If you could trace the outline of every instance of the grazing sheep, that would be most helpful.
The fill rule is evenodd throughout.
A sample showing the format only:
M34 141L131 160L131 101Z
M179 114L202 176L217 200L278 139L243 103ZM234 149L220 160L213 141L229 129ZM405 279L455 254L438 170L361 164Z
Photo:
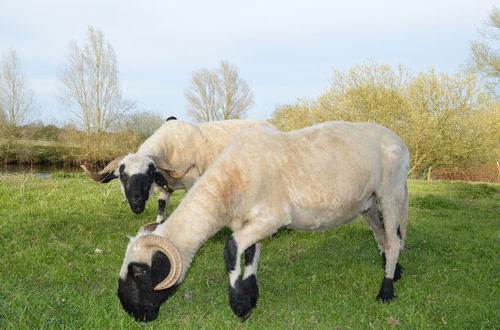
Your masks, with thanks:
M258 294L256 274L260 251L260 241L284 226L298 230L311 231L330 229L354 220L360 215L364 216L375 237L385 263L385 273L377 299L386 302L394 298L393 283L401 277L402 267L396 262L405 239L408 206L407 177L409 154L404 142L388 128L368 123L328 122L292 132L284 133L266 128L250 128L237 135L216 161L196 183L169 218L161 224L145 226L129 243L119 275L118 295L125 310L138 321L150 321L157 317L160 306L183 280L193 258L202 244L224 227L229 227L233 232L225 247L224 253L229 279L229 301L233 312L244 320L256 305ZM245 267L242 277L240 266L242 254L245 254Z
M178 120L174 117L169 117L163 125L138 148L137 152L118 157L112 161L102 170L98 173L94 173L81 164L82 169L93 179L98 182L107 183L116 178L120 179L121 188L130 205L133 212L137 214L143 212L146 202L152 193L155 185L160 191L157 221L161 222L165 217L165 212L171 193L176 190L183 189L188 190L212 163L234 135L243 129L256 126L273 126L265 121L241 120L230 120L196 124Z

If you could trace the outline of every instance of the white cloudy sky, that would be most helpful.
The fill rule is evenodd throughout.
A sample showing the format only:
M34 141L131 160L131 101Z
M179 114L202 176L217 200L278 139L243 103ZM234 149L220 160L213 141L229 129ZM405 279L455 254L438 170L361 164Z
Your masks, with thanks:
M99 28L114 48L119 62L120 77L124 96L136 102L140 110L153 110L166 117L172 115L186 119L184 93L193 72L202 67L215 68L223 58L238 66L241 77L248 82L255 94L255 103L248 113L249 118L268 119L277 105L294 102L298 98L312 98L318 96L328 85L332 69L345 69L367 60L395 65L403 64L415 72L433 67L438 71L453 72L461 69L469 55L470 41L480 39L479 32L496 2L488 0L436 0L432 1L370 0L307 0L303 1L289 0L216 1L168 0L161 1L49 0L40 1L5 0L0 2L0 55L14 48L20 57L23 70L36 94L38 118L48 122L64 123L70 118L57 101L58 80L57 75L66 62L69 41L85 42L86 30L89 25Z

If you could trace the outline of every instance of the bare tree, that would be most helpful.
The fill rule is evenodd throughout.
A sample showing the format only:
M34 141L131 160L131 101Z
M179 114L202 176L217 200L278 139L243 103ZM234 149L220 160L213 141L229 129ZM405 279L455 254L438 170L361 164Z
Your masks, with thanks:
M185 96L188 102L188 115L200 122L205 121L212 121L217 120L217 117L220 106L219 92L218 91L220 83L219 78L216 73L215 73L203 68L193 74L190 89L186 91Z
M4 55L2 62L0 74L0 120L4 119L7 135L9 138L14 136L17 130L18 126L24 122L29 112L33 109L34 99L34 95L33 90L29 88L25 77L22 72L20 63L17 54L15 50L11 50Z
M247 110L253 103L253 93L246 82L239 78L238 72L235 66L226 61L221 61L221 65L219 71L221 78L221 85L220 96L222 100L221 111L224 119L236 118L236 119L244 117Z
M217 70L209 70L204 68L194 73L191 81L191 85L185 94L188 105L188 115L198 121L209 121L244 118L247 110L253 104L253 94L247 83L241 79L235 66L226 61L221 61L220 66Z
M132 103L123 99L118 76L118 67L115 53L110 43L105 41L103 32L90 26L87 31L87 40L82 49L75 41L70 44L69 58L66 66L60 74L61 87L60 94L60 99L67 109L77 117L86 134L88 144L92 144L90 137L95 134L99 135L109 129L118 117L133 107Z

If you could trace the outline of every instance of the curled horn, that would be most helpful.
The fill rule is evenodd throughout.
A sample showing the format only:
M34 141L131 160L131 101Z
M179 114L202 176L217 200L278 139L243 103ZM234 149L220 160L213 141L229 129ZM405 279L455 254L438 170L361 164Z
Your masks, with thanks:
M107 176L117 168L120 162L124 157L125 156L119 156L113 160L102 170L98 173L93 172L89 170L86 166L82 164L80 166L94 181L99 182L103 181Z
M172 287L179 279L181 274L182 266L182 261L180 255L178 251L170 242L163 238L157 235L149 234L138 238L135 243L137 247L159 250L166 255L170 262L171 266L170 272L166 278L162 280L159 284L155 286L154 290L163 290Z

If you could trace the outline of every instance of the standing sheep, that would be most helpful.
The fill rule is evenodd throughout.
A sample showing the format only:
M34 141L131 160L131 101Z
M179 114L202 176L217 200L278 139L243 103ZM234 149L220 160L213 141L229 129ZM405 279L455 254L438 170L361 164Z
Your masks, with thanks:
M138 148L137 152L115 158L102 170L98 173L94 173L81 164L82 169L93 179L98 182L107 183L119 177L122 191L127 199L133 212L137 214L143 212L146 202L152 193L155 185L159 187L160 193L158 204L158 211L157 222L164 221L166 207L172 191L182 189L189 190L194 183L212 163L236 133L244 129L256 126L273 126L265 121L243 120L229 120L195 124L179 120L174 117L169 117L163 125Z
M382 126L366 123L328 122L292 132L284 133L266 128L250 128L238 134L217 160L196 183L165 223L145 226L129 243L119 275L118 295L125 310L138 321L150 321L157 317L160 306L183 280L195 254L203 243L227 225L233 232L225 247L224 253L229 279L229 301L233 312L244 320L256 305L258 294L256 275L261 240L270 236L283 226L298 230L311 231L330 229L352 221L362 214L373 232L385 263L385 272L377 299L386 302L394 298L393 283L401 277L402 267L396 262L405 239L408 207L407 177L409 154L405 145L396 134ZM243 253L245 256L245 269L242 277L240 266Z

